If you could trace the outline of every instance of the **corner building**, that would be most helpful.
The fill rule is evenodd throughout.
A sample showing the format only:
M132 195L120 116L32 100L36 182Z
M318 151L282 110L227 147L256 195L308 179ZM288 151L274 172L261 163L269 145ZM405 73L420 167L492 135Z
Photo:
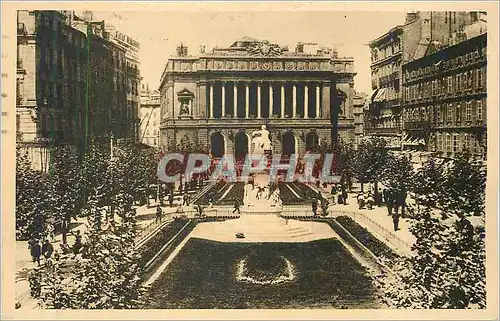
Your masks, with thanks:
M323 142L330 143L332 137L339 135L345 140L354 141L354 122L353 109L354 83L353 58L338 58L335 51L312 44L298 44L294 52L278 45L244 36L227 48L215 48L207 54L202 47L198 56L189 56L185 46L177 47L177 56L169 58L162 76L160 88L162 114L160 144L167 147L172 141L179 142L187 137L191 142L208 147L213 157L219 157L226 153L242 157L253 149L251 145L251 133L265 124L271 133L273 153L286 154L297 153L301 155Z

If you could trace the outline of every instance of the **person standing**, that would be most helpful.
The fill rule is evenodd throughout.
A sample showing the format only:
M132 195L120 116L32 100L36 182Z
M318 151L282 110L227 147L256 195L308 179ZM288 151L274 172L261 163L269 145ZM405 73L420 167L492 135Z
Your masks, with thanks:
M318 204L316 199L313 199L312 202L312 211L314 216L318 215L317 214L317 212Z
M348 194L347 190L347 186L343 186L341 191L342 195L343 205L347 205Z
M37 262L39 267L40 265L41 248L39 242L37 239L33 239L28 242L28 249L30 249L30 253L32 257L32 261L33 263Z
M168 200L169 204L170 207L174 207L173 206L174 197L173 190L171 190L168 196Z
M155 222L158 223L162 221L162 210L160 206L161 205L157 205L156 209L156 213Z
M189 201L188 200L189 196L187 192L184 192L183 197L183 201L182 205L184 206L185 205L189 205Z
M393 212L394 202L391 191L390 190L386 192L385 196L385 200L388 212L388 216L392 216Z
M80 230L77 230L75 236L75 242L72 249L74 254L78 254L80 251L82 247L82 238Z
M396 212L393 216L393 219L394 231L398 231L399 229L398 224L399 226L399 216Z
M47 238L45 241L45 242L42 247L42 254L45 258L47 260L50 258L54 250L53 246Z

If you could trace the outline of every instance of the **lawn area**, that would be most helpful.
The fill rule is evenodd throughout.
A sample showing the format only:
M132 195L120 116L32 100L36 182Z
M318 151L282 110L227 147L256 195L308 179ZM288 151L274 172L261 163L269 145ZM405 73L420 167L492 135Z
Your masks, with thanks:
M171 309L176 308L197 309L231 308L235 309L254 308L377 308L378 304L374 298L375 290L364 268L356 261L337 239L329 239L303 243L225 243L193 238L186 245L152 286L147 295L148 309ZM282 269L275 265L281 255L293 264L297 277L291 282L269 285L259 285L236 281L237 263L244 258L248 260L248 272L257 276L272 277Z

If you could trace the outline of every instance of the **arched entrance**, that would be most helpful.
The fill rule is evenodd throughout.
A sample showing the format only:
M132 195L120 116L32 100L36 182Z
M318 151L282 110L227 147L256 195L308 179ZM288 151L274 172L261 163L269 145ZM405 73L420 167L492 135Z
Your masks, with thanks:
M285 155L290 155L295 153L296 151L296 140L294 134L291 132L287 132L283 134L282 139L282 154Z
M224 137L221 133L217 132L216 132L211 135L210 140L210 149L212 156L216 158L220 158L224 155L225 151L225 141Z
M243 132L239 132L235 135L234 140L234 152L235 158L236 160L240 159L244 159L245 157L249 152L249 140L247 134Z
M312 151L318 148L319 146L319 138L316 132L311 132L307 133L305 138L306 148L307 151Z

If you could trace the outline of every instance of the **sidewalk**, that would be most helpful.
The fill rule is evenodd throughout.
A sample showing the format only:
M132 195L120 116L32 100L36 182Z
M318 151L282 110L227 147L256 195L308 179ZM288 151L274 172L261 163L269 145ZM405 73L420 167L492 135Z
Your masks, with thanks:
M408 218L400 218L398 231L394 231L393 220L388 214L387 208L383 205L379 206L374 206L372 210L366 208L359 210L357 200L357 192L353 192L348 195L347 205L340 204L336 204L329 207L329 216L333 216L346 215L351 217L358 223L364 227L381 240L386 242L386 244L399 253L404 254L411 252L411 247L415 240L414 236L409 230L412 219ZM320 187L323 196L331 201L333 195L329 194L329 186L326 190ZM314 190L319 190L315 186Z

